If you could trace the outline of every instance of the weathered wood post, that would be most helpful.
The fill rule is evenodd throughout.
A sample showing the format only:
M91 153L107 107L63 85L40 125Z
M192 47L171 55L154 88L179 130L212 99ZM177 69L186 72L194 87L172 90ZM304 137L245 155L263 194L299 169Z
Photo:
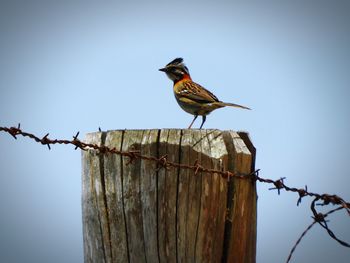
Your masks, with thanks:
M256 244L256 184L251 180L232 178L228 180L216 173L200 172L194 170L170 166L166 168L155 161L129 157L108 153L103 154L91 149L82 153L82 189L84 253L85 262L207 262L255 262ZM211 169L248 174L254 170L255 150L246 133L238 133L231 131L209 130L191 130L163 129L161 130L122 130L92 133L87 135L85 142L98 144L124 151L140 151L140 154L160 158L166 155L166 161L188 165L199 165Z

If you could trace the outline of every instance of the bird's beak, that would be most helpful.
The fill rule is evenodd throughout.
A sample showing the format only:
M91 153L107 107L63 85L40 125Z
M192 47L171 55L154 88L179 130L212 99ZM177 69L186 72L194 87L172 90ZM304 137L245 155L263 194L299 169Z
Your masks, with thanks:
M168 70L166 68L163 68L159 69L159 71L166 72Z

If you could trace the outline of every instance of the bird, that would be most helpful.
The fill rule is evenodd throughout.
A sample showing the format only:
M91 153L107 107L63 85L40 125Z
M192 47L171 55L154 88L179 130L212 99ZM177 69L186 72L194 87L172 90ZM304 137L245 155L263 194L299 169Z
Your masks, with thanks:
M250 108L237 104L224 102L220 101L214 94L200 85L194 82L191 77L188 69L184 62L183 58L179 57L167 64L164 68L160 68L159 71L165 72L169 79L173 81L173 89L175 97L180 107L186 112L195 116L188 128L190 129L198 116L202 116L202 122L199 129L202 128L206 120L206 116L214 110L227 106L251 110Z

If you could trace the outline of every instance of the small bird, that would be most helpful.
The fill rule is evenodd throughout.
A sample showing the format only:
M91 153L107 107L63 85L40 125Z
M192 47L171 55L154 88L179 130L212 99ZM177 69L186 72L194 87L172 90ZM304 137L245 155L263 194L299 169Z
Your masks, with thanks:
M195 116L188 129L190 129L198 116L202 116L202 122L200 128L201 129L206 120L206 115L210 114L214 110L227 106L236 107L250 110L250 108L241 105L230 103L226 103L221 101L212 93L200 85L192 81L190 74L188 69L183 62L183 58L176 58L164 67L158 70L166 73L166 74L174 83L173 89L175 97L178 103L183 110Z

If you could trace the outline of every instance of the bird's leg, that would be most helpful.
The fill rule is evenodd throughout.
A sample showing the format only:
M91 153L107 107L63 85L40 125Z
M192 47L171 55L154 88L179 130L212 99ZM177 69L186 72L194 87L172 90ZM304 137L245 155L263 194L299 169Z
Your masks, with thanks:
M198 116L199 115L195 115L193 120L188 128L189 129L191 129L191 127Z
M202 118L202 123L200 127L200 129L201 129L206 120L206 115L203 115Z

